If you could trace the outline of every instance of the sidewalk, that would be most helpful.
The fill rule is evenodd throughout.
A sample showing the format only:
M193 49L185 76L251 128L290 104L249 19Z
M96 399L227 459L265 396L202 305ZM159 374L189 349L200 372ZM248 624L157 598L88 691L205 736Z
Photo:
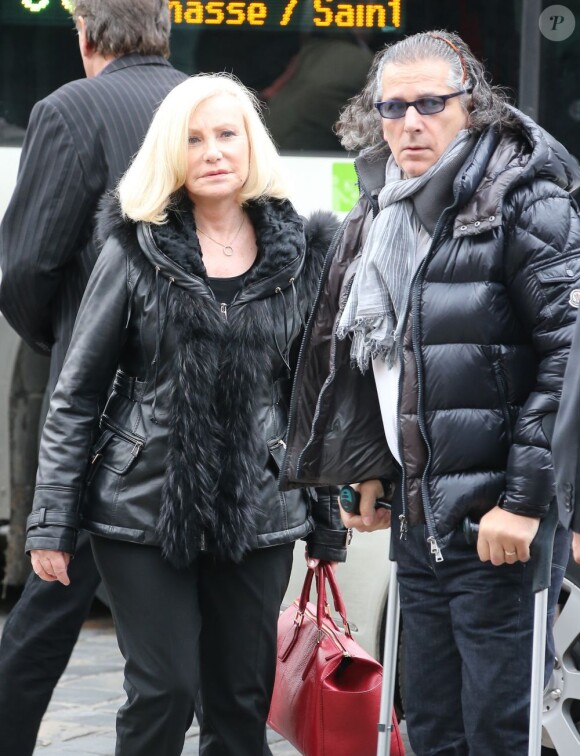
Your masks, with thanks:
M108 615L95 616L84 625L67 669L57 687L41 727L34 756L113 756L115 749L115 721L116 711L125 699L123 688L123 661L118 649L111 619ZM268 738L273 756L298 756L298 751L273 731L268 731ZM186 738L183 756L197 756L199 747L198 727L195 721ZM0 606L0 633L6 615Z
M34 756L112 756L115 751L115 718L117 710L126 698L123 689L123 660L118 649L111 619L106 616L89 620L84 626L68 666L56 689L40 730ZM274 756L297 756L298 752L276 733L269 731L268 738ZM198 728L195 721L186 738L183 756L197 756L199 748ZM5 618L4 614L0 612L0 632Z

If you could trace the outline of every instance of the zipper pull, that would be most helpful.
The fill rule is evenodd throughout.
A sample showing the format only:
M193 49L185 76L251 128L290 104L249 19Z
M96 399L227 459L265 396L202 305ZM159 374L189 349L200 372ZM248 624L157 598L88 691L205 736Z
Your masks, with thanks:
M134 458L138 456L140 452L143 445L144 444L138 443L140 442L135 442L133 447L130 453Z
M430 545L430 553L435 555L435 561L440 562L444 561L441 551L436 541L435 537L431 536L426 540Z
M226 320L227 320L227 307L228 307L226 303L221 303L220 306L220 310Z
M408 526L407 519L406 515L403 514L399 515L400 531L400 540L407 540Z

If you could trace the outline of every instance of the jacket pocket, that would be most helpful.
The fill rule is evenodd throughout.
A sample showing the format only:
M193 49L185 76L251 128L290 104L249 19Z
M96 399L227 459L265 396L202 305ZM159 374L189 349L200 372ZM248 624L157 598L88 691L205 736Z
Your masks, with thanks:
M91 451L91 464L87 484L91 482L100 466L120 475L125 475L132 467L146 442L144 438L118 426L108 419L102 418L101 425L103 431Z
M565 316L569 317L570 312L579 307L580 301L580 255L578 250L574 250L573 254L563 258L543 264L534 268L534 274L539 284L544 303L543 315L549 319Z
M549 262L535 267L534 271L539 281L545 285L560 283L574 283L580 276L580 250L574 250L572 254L560 259L556 261L552 260Z

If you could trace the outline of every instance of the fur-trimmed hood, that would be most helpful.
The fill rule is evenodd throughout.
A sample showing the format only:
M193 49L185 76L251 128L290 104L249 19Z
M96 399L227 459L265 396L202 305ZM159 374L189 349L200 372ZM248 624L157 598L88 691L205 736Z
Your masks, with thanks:
M564 146L530 118L515 108L511 108L517 124L515 130L501 134L492 126L479 135L470 154L456 176L454 189L457 203L460 210L456 217L454 232L455 237L477 235L502 225L505 199L516 187L531 183L538 179L546 180L567 191L574 192L580 187L580 165ZM391 153L387 144L364 151L355 161L362 191L374 202L384 184L386 163Z

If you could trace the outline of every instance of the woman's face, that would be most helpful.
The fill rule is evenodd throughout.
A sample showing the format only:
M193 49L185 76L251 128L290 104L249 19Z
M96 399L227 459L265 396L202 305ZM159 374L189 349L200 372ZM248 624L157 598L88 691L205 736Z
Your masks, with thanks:
M248 177L250 156L250 145L240 105L234 95L220 94L203 101L193 112L190 118L188 134L188 157L185 187L191 200L195 203L236 199Z

